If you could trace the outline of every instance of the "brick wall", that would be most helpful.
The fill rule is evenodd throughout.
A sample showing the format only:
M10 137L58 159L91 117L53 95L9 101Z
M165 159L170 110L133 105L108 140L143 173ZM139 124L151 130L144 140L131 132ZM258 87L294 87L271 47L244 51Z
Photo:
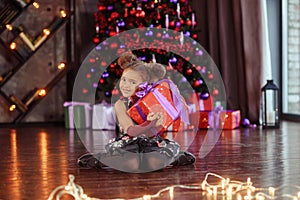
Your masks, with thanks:
M300 0L288 0L288 27L288 58L287 56L288 62L288 112L292 113L298 111L299 115L300 107Z

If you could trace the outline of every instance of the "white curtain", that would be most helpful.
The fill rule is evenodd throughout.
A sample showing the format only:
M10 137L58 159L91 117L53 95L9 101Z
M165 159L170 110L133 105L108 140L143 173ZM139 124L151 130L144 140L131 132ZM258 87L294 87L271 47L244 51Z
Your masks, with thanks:
M262 10L262 30L262 46L263 44L262 52L263 56L262 57L262 69L261 84L262 86L266 84L267 80L273 79L272 74L272 68L271 57L269 39L269 30L268 26L267 7L267 0L263 0L261 1L260 1L262 5L261 4Z

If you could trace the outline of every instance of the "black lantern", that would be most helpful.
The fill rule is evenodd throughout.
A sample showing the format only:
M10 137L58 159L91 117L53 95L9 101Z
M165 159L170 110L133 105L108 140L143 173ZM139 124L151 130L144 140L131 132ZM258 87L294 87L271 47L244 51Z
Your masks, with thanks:
M267 80L267 84L262 88L262 99L261 103L262 115L262 127L265 128L279 128L279 119L278 106L279 92L279 88L274 84L273 80Z

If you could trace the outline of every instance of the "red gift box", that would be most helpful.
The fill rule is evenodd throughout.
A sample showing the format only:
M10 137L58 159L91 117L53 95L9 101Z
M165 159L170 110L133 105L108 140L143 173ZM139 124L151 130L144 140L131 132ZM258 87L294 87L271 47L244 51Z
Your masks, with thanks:
M239 127L240 125L241 118L240 115L240 110L227 110L225 111L221 111L220 115L220 119L222 119L222 123L223 129L234 129Z
M178 123L181 122L181 113L177 106L174 103L175 99L178 106L180 103L180 96L174 97L174 96L178 89L174 89L175 86L170 84L174 84L169 80L164 80L159 82L153 86L149 87L151 89L147 89L145 96L141 97L132 107L128 109L127 114L138 124L140 124L147 120L147 115L151 112L155 113L160 111L163 115L164 120L162 124L162 128L158 132L166 131L169 126L174 122ZM184 109L183 103L180 108ZM173 98L178 98L176 99Z
M213 110L211 111L203 111L192 113L190 114L190 118L191 124L200 129L218 128L218 129L222 128L223 129L234 129L239 127L241 118L240 115L240 110L222 110L217 113L217 111Z
M209 127L208 121L209 113L211 111L197 111L199 112L194 112L189 115L190 119L190 123L194 126L199 128L200 129L208 129Z
M194 128L194 126L190 124L185 123L180 120L180 118L176 120L168 127L167 131L170 132L175 132L189 130L193 130Z

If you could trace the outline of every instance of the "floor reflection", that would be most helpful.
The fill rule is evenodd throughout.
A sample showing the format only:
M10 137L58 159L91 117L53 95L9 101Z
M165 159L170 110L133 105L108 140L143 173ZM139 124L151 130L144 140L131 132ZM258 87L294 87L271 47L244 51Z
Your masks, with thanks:
M114 131L89 130L68 130L63 127L21 128L11 128L1 129L0 150L2 158L0 162L0 199L47 199L48 195L57 187L68 183L68 174L74 174L76 183L82 186L89 196L99 198L130 198L139 197L144 194L154 194L162 188L171 185L201 183L208 172L215 173L232 180L245 181L250 177L254 186L262 188L288 186L280 190L280 194L295 194L295 189L291 185L299 185L300 175L300 158L299 154L300 134L300 124L290 122L287 124L283 123L281 129L269 130L245 128L215 132L206 130L192 131L185 131L177 133L168 132L167 136L181 144L184 149L194 153L197 157L195 165L175 168L169 168L156 172L140 174L131 174L119 172L115 170L89 170L79 169L76 164L76 159L86 151L95 152L104 151L107 143L117 135ZM205 199L201 193L194 192L192 196L189 192L175 193L183 198L197 196L193 199Z
M83 145L84 145L88 152L95 152L93 153L100 152L105 152L105 145L109 143L109 141L116 137L116 132L113 130L95 130L87 129L83 129L81 130L76 130L76 133L79 137Z

